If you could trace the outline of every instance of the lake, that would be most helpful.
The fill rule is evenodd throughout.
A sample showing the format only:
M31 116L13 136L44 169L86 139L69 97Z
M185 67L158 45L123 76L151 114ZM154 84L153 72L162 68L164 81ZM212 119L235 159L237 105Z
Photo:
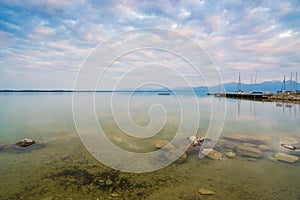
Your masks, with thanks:
M153 92L125 93L112 93L108 92L90 93L0 93L0 178L0 199L160 199L300 199L300 160L292 163L283 161L277 156L278 152L298 157L300 146L300 104L253 101L212 97L205 94L180 93L176 95L159 95ZM193 135L209 138L217 143L214 148L222 157L217 159L200 156L198 151L190 152L179 162L168 162L167 152L179 148L177 143ZM41 143L37 146L17 148L11 144L24 138L31 138ZM160 154L150 154L158 150L158 142L169 141L174 144L162 150ZM208 190L214 194L207 195L199 193L199 189ZM297 150L290 150L281 146L282 143L297 148ZM131 157L124 153L130 152Z

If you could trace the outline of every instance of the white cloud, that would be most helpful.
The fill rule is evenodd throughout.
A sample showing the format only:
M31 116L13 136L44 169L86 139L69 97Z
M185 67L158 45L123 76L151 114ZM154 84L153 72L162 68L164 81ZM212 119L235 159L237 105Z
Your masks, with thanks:
M271 80L279 78L286 69L294 71L298 70L300 54L299 14L296 8L299 7L299 2L287 1L273 3L268 1L257 2L251 1L244 2L240 1L166 1L162 3L158 1L108 1L110 2L80 0L70 1L47 0L39 1L28 0L22 1L15 1L1 0L2 4L10 5L11 10L4 11L1 23L4 30L0 30L1 72L13 75L12 70L31 74L34 69L41 74L46 74L50 72L61 71L73 73L80 65L90 51L100 43L125 31L129 31L136 28L153 27L174 30L189 37L206 49L229 81L235 81L237 70L247 74L257 70L264 72L263 80ZM120 67L115 69L114 73L122 73L129 67L131 62L141 65L151 61L173 66L168 60L168 56L164 54L164 58L150 51L146 51L119 61ZM171 39L155 37L151 41L158 44L162 40ZM183 43L182 48L193 54L193 49L188 49ZM193 77L193 73L180 69L188 76ZM141 37L141 45L146 44ZM19 10L13 10L14 6Z

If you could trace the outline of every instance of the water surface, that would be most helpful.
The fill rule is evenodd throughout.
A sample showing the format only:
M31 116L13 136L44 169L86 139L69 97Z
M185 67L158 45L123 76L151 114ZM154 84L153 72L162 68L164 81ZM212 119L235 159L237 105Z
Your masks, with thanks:
M286 137L300 141L300 105L269 102L259 102L233 99L215 98L203 94L196 97L200 112L199 127L196 132L200 136L205 136L211 120L221 120L221 118L210 119L212 113L226 111L225 124L216 149L220 152L224 158L221 162L207 158L199 159L198 154L190 154L185 162L172 164L167 167L157 171L138 174L121 172L110 168L99 162L86 150L79 137L76 130L72 110L72 93L1 93L0 98L0 142L4 144L12 144L23 138L32 138L45 144L42 148L25 150L5 149L0 149L0 199L152 199L300 199L300 162L292 163L287 163L271 159L277 151L285 151L280 146L280 141ZM126 151L137 152L150 152L156 150L154 143L159 140L170 140L178 130L181 119L179 102L173 95L167 96L161 96L154 93L144 93L134 94L130 99L128 106L131 118L136 124L142 127L152 122L148 111L152 104L159 104L165 106L167 118L159 108L152 113L157 119L157 123L165 120L165 125L158 129L154 124L148 130L159 131L157 135L148 139L139 139L126 135L117 124L111 111L110 93L96 93L95 98L95 113L102 128L113 143ZM233 158L226 157L225 153L229 151L236 152L236 149L225 148L224 143L233 143L223 137L230 134L254 135L271 137L265 144L272 147L272 151L264 152L263 158L253 159L238 154ZM121 105L128 100L129 93L117 93L115 105ZM209 189L215 192L212 196L205 196L198 193L199 188ZM122 120L128 117L127 111L119 109L118 117ZM193 95L181 93L186 102L192 101ZM185 107L186 113L192 113L195 107ZM79 94L88 97L93 93L83 93ZM185 116L188 122L194 116ZM286 152L298 156L298 152ZM188 127L184 130L194 132ZM83 110L86 102L82 101ZM210 110L213 104L214 111Z

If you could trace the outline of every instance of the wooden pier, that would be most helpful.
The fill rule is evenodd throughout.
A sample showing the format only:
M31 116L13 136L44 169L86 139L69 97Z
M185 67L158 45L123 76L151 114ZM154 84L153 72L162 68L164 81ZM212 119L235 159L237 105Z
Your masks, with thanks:
M242 99L259 100L265 100L263 99L267 100L272 94L260 94L244 93L208 93L208 95L213 95L217 97L235 98Z
M216 97L237 98L235 99L245 99L259 101L264 101L281 102L285 102L300 103L300 94L297 93L293 94L276 94L252 93L208 93L208 95L212 95Z

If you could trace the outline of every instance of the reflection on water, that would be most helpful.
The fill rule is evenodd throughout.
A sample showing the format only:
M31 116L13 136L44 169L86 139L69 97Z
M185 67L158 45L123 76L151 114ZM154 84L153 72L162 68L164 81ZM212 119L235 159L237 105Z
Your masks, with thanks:
M0 143L7 145L24 138L33 138L46 144L44 148L21 150L6 148L2 145L0 149L0 199L144 199L298 199L300 195L300 160L293 163L278 161L278 152L299 157L299 152L280 147L282 143L293 146L300 149L300 124L300 104L265 102L219 98L212 98L205 95L199 95L197 99L199 103L200 117L199 127L196 133L200 136L205 136L210 120L221 120L210 118L212 111L210 105L213 105L214 112L219 112L226 109L226 118L221 138L214 149L221 153L222 159L198 158L198 152L189 154L184 163L174 163L165 168L154 172L138 174L124 173L111 169L94 159L83 146L76 132L72 114L72 94L56 93L42 94L34 93L9 93L0 95ZM164 105L167 110L167 117L165 126L160 129L152 128L160 134L149 139L139 139L126 135L117 125L111 112L107 93L96 93L96 113L100 124L106 132L109 139L116 145L128 151L141 152L155 151L157 142L161 140L170 140L177 131L181 119L178 104L172 95L168 96L159 96L151 93L139 94L133 97L129 105L132 119L137 125L144 126L151 122L151 118L148 112L150 106L156 103ZM201 187L215 192L212 196L201 195L198 191ZM118 101L122 102L129 95L125 93L117 96ZM127 117L126 113L118 113L121 119ZM188 100L191 96L187 94L181 94ZM156 118L162 120L160 110ZM233 139L229 137L239 137L239 139ZM84 92L82 95L91 95ZM84 109L85 103L81 102ZM227 106L223 107L225 101Z

